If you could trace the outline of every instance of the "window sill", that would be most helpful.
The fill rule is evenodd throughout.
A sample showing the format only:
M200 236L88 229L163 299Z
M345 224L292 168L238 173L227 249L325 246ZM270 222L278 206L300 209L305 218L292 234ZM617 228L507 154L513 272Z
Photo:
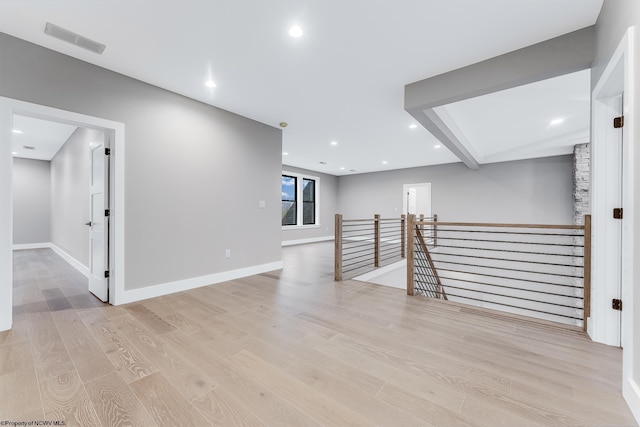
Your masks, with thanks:
M319 224L313 224L309 225L294 225L282 226L282 230L284 231L289 230L310 229L320 228L322 226Z

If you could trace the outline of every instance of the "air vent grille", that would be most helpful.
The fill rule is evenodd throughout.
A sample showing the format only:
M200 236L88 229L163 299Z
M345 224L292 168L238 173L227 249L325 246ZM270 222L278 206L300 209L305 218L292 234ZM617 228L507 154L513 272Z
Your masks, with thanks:
M45 28L45 33L51 36L80 47L98 54L102 54L106 47L105 45L85 37L66 29L51 23L47 22Z
M35 148L36 147L32 146L23 145L23 149L28 150L35 150Z

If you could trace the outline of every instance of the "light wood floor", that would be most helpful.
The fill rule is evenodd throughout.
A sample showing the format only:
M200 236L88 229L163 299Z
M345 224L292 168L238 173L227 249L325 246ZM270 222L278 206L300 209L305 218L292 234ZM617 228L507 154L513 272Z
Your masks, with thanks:
M103 305L87 293L85 279L50 250L19 251L14 253L14 330L0 333L0 420L64 420L67 425L99 426L286 425L365 426L450 425L487 426L636 425L621 396L621 350L590 342L581 332L569 331L488 312L405 295L402 290L352 281L333 283L331 243L284 248L284 270L118 307Z

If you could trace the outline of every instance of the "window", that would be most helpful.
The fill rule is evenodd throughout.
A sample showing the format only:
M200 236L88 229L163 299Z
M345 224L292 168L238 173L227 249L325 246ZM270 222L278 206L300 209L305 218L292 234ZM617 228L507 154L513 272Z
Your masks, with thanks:
M303 178L303 225L315 224L315 196L316 198L315 189L315 180Z
M283 172L282 177L282 227L301 227L318 226L317 218L319 210L318 195L319 178L288 172Z
M282 175L282 226L297 225L297 178L292 176Z

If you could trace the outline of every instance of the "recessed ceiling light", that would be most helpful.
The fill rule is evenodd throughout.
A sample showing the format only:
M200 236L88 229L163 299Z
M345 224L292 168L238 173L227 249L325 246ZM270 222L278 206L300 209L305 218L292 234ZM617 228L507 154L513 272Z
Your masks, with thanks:
M287 152L283 152L282 155L285 156L289 155L289 153Z
M296 25L295 25L289 29L289 35L294 38L298 38L302 36L303 35L303 31L300 26Z
M550 125L554 126L559 124L563 123L565 119L563 118L557 118L550 121Z
M435 145L434 148L437 149L441 148L442 146L438 144L439 145Z
M22 134L23 132L22 130L14 129L11 131L16 134Z
M215 82L212 80L207 80L204 85L210 88L215 88L217 86Z
M345 167L340 167L340 170L345 170Z
M330 143L333 147L334 146L338 145L338 142L337 141L333 141Z
M389 163L386 161L382 161L382 165L383 164L385 165Z
M14 151L13 153L12 151L12 155L15 156L18 154L18 153Z
M416 124L413 124L409 125L409 128L412 129L416 129L417 127L417 125Z

